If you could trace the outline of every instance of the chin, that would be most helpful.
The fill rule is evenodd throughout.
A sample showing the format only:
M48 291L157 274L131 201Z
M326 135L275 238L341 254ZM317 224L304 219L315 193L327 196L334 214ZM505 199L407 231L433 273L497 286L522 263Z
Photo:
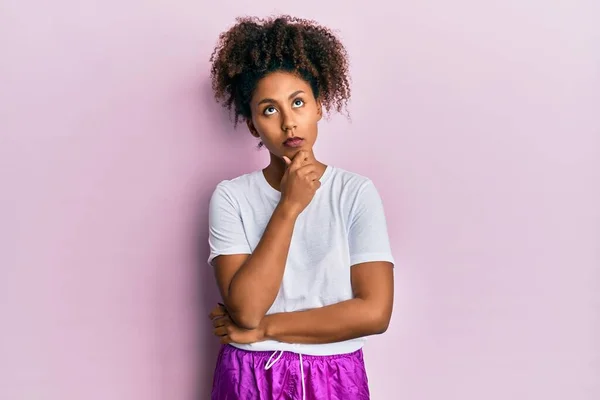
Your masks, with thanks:
M296 154L302 150L305 150L309 147L305 145L302 146L294 148L287 148L287 147L283 149L282 155L284 155L290 158L293 158Z

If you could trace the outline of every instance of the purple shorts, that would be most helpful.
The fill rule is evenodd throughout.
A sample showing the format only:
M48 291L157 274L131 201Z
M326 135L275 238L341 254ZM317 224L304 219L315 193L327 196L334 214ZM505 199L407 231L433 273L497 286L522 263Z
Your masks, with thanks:
M214 375L211 400L370 400L367 376L364 363L362 350L346 354L326 356L313 356L281 351L247 351L226 344L220 350Z

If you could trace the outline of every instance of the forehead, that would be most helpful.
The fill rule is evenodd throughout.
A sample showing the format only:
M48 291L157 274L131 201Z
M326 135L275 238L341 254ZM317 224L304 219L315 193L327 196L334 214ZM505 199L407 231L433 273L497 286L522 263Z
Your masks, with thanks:
M307 93L313 93L310 84L297 75L289 72L283 72L277 71L269 74L259 80L255 89L253 97L253 101L259 101L264 98L269 98L277 100L282 99L282 100L287 99L290 94L295 92L301 90Z

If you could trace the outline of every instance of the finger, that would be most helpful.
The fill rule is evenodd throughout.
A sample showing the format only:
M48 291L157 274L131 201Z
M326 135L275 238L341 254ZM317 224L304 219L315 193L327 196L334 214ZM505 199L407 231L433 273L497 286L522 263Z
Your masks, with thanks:
M232 343L232 342L229 336L225 335L226 336L221 336L220 341L220 343L225 344L227 344Z
M301 158L302 157L295 157L292 161L292 163L288 166L288 170L291 172L295 171L301 167L306 163L306 160Z
M216 310L216 309L210 312L209 317L211 320L217 318L225 316L226 314L227 313L222 310Z
M213 327L217 327L224 326L229 322L229 318L227 317L221 317L213 319Z
M289 167L290 166L292 162L287 156L283 156L283 158L285 162L287 167Z
M309 182L313 182L319 180L319 174L313 171L308 173L307 173L300 177Z
M316 172L312 172L306 175L306 177L311 181L315 181L319 180L319 176Z
M315 164L309 163L299 168L296 173L300 176L304 177L305 176L311 173L317 174L318 172L318 166Z
M221 327L216 328L213 330L213 334L216 336L223 336L228 334L227 329L227 328L223 326Z
M303 159L305 159L309 157L310 156L310 152L307 150L300 150L294 155L294 159L298 158Z
M308 159L309 155L310 154L306 151L304 150L300 150L294 157L290 166L289 167L290 170L295 170L299 168L305 164Z
M312 149L307 149L309 150L303 150L303 151L305 154L305 160L307 160L309 162L315 162L316 160L314 153Z
M213 325L216 326L218 326L230 324L232 323L232 321L229 315L225 315L225 316L215 318L213 321Z
M214 308L209 315L209 318L212 319L222 316L227 315L227 312L224 306L220 305L216 305L218 306Z

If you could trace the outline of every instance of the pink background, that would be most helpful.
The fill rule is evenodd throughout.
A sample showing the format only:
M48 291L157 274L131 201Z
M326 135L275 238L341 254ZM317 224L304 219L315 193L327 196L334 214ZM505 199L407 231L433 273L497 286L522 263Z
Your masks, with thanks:
M206 399L217 345L205 317L217 297L206 256L207 200L217 181L261 167L267 159L244 128L233 131L225 113L210 99L208 58L219 32L231 25L236 15L284 12L317 19L339 31L351 55L354 86L351 123L338 115L323 123L317 154L323 161L370 176L379 187L386 205L397 263L395 315L388 333L371 339L365 349L374 400L450 400L591 400L600 398L600 52L599 3L594 1L453 1L387 2L372 0L358 6L341 0L274 3L252 1L128 0L38 2L6 0L0 5L0 267L0 399L59 400Z

